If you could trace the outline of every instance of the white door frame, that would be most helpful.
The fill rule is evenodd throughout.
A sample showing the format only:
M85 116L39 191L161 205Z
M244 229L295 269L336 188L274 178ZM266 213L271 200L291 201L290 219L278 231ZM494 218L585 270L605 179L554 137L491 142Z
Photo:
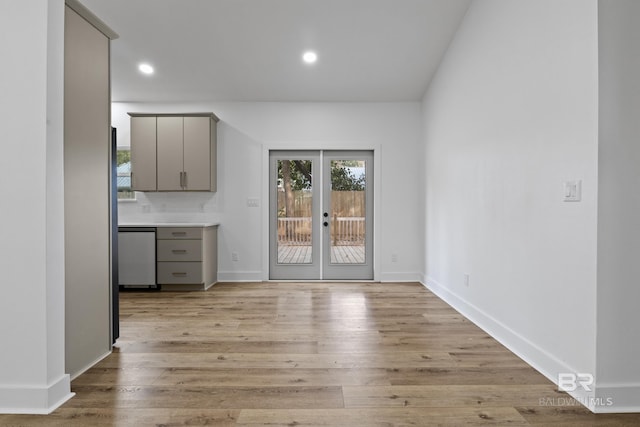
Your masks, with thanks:
M381 246L380 233L380 227L381 185L382 171L380 166L382 153L380 145L376 145L359 143L331 143L307 146L290 144L281 144L275 143L267 144L263 144L262 167L262 201L261 205L262 219L262 281L269 281L269 247L270 243L269 232L269 196L270 192L269 183L269 152L272 150L282 150L289 151L293 150L346 151L372 151L374 156L374 196L373 219L373 237L374 241L373 268L374 272L373 281L379 281L380 250L376 249Z

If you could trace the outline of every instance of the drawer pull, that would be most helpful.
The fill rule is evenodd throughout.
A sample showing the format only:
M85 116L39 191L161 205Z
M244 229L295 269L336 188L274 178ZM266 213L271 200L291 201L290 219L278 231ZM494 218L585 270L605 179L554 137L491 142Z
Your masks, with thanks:
M176 249L172 250L172 253L177 254L183 254L187 253L187 251L183 249Z
M172 232L172 235L175 236L185 236L186 234L186 232L182 231L180 232Z
M174 272L171 274L175 277L186 277L187 275L187 273L185 272Z

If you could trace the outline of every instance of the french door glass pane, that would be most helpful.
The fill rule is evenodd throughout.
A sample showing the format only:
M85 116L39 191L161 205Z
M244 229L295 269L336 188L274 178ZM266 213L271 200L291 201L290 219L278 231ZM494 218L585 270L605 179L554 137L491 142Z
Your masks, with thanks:
M278 264L312 264L312 200L313 196L312 187L312 162L308 160L277 160L277 171L278 175L277 184L277 256Z
M332 160L330 165L331 181L331 213L330 260L331 264L365 264L365 222L366 214L365 210L366 164L365 160Z

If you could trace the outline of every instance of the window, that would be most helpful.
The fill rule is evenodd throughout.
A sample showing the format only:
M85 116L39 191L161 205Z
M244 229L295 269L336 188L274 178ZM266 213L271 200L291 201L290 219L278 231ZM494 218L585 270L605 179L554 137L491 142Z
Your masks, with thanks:
M117 178L118 200L135 200L135 194L131 189L131 172L130 151L130 147L119 147L117 151Z

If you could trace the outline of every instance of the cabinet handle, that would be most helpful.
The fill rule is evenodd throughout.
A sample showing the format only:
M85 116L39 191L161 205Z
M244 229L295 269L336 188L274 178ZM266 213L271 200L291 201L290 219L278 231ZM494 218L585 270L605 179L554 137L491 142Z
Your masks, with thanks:
M134 180L134 172L130 172L130 178L132 192L135 187Z
M173 252L171 253L178 254L183 254L187 252L188 251L184 250L175 249L171 251Z
M177 277L186 277L187 275L187 273L185 272L174 272L173 271L172 276Z
M171 233L173 234L171 235L176 236L185 236L186 234L186 232L182 231L176 231Z
M183 172L180 172L180 187L183 188L184 188Z
M183 179L183 189L186 189L188 185L188 180L187 173L185 170L183 173L184 178Z

